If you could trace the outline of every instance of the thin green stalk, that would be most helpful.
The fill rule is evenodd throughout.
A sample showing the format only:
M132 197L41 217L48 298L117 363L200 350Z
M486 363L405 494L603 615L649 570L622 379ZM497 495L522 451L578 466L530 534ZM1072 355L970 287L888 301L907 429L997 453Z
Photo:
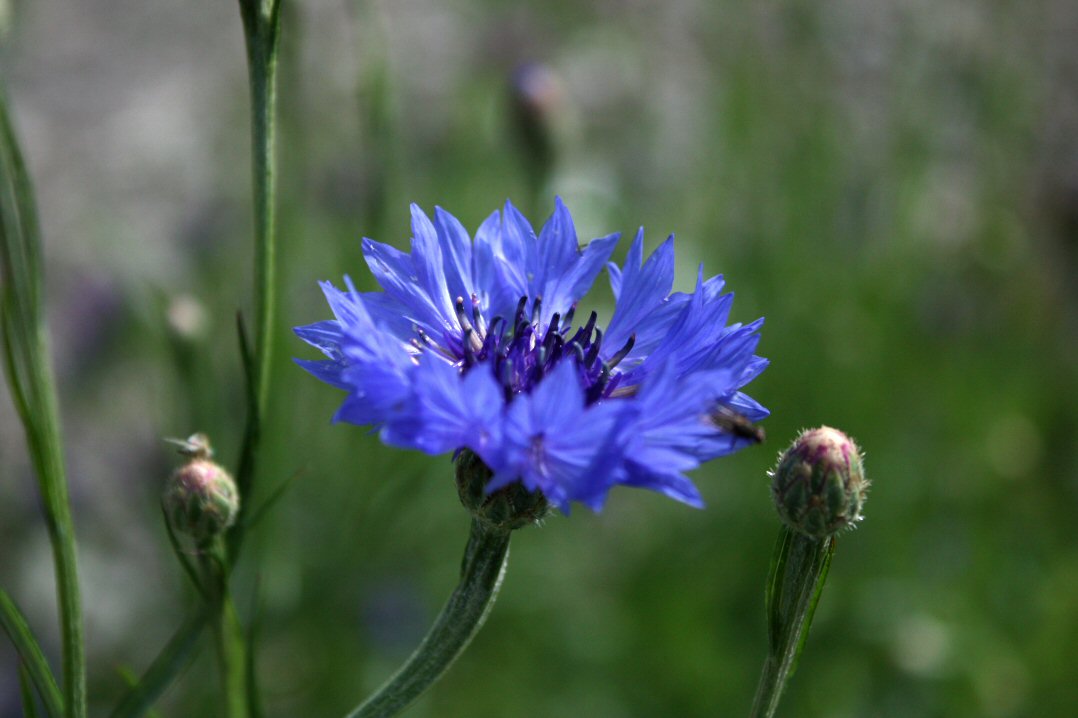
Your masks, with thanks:
M230 595L222 596L222 602L214 617L214 628L218 657L221 667L223 702L222 715L228 718L244 718L248 717L247 696L248 687L246 675L247 662L243 632Z
M279 44L280 0L239 0L244 27L248 62L248 75L250 92L255 259L255 339L257 402L260 416L264 416L272 363L273 334L276 312L276 122L277 55Z
M218 536L211 543L200 548L201 585L207 588L210 594L210 611L220 672L222 699L221 715L226 718L247 718L249 713L247 705L246 646L244 633L232 599L229 584L230 569L225 561L225 542Z
M255 270L254 283L255 340L252 352L240 320L241 357L247 388L247 418L239 465L235 473L239 493L245 500L250 496L269 393L276 309L276 113L277 65L281 0L238 0L244 31L250 93ZM243 659L236 663L232 654L234 638L242 636L233 605L228 602L211 603L183 623L137 684L126 694L112 714L113 718L134 718L145 713L182 667L207 623L215 627L223 666L245 665ZM240 522L229 532L227 546L227 566L236 565L247 521L242 515ZM222 581L227 583L227 570Z
M773 554L766 592L766 608L768 617L769 649L760 680L751 714L752 718L770 718L774 716L786 684L796 668L797 660L807 639L814 612L826 580L836 542L833 536L818 541L797 533L783 526Z
M85 718L86 712L85 660L75 538L64 465L55 386L48 349L47 334L41 298L42 291L40 235L33 192L7 112L6 101L0 92L0 236L0 257L4 282L2 316L3 352L7 376L26 436L31 460L38 480L53 556L60 616L63 652L63 692L67 718Z
M436 682L464 650L483 624L493 604L505 573L508 559L510 532L503 529L494 529L473 518L471 531L463 559L460 582L421 644L403 666L377 692L348 714L348 718L385 718L396 715Z
M43 701L47 715L51 718L60 718L63 714L63 697L42 650L22 614L6 592L0 590L0 622L16 650L20 663L20 675L24 675L32 684Z
M276 116L277 62L280 32L281 0L239 0L247 53L250 96L255 262L255 338L252 358L241 320L239 329L243 364L248 386L248 416L236 485L241 496L250 498L269 395L276 310ZM257 683L246 676L248 664L243 632L228 589L228 572L225 568L218 577L219 601L215 607L214 626L225 694L225 714L231 718L246 717L248 692ZM245 520L234 531L228 543L227 555L233 560L237 557L246 525Z

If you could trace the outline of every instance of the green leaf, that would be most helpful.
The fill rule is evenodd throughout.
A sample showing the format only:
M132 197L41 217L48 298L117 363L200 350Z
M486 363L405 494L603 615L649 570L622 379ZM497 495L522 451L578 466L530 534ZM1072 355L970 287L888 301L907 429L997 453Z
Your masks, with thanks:
M169 517L164 505L162 505L162 518L171 547L175 556L195 589L204 600L208 601L209 597L197 571L188 558L179 539L176 535L171 524Z
M766 614L768 619L769 651L760 680L752 713L753 718L774 716L786 684L795 671L798 660L807 640L813 617L827 577L835 546L834 537L817 540L799 534L784 526L781 530L773 552L765 595Z
M176 676L187 665L194 654L199 638L209 619L210 610L208 604L203 604L185 620L139 680L124 696L111 714L111 718L134 718L145 715L164 692Z
M46 339L47 334L42 307L41 243L33 191L7 111L6 99L0 90L0 277L3 281L0 320L6 374L25 433L30 457L37 479L52 549L60 616L63 653L64 699L68 718L85 718L86 711L85 661L75 539L64 466L56 393Z
M42 650L24 617L8 594L0 589L0 622L15 648L20 660L20 677L25 676L32 684L41 698L48 716L55 718L63 716L63 698L55 679ZM24 707L26 704L26 697L24 692ZM34 704L31 697L30 704Z
M37 707L33 693L33 689L29 675L25 665L20 662L19 667L19 681L21 702L23 709L24 718L37 718L38 714Z

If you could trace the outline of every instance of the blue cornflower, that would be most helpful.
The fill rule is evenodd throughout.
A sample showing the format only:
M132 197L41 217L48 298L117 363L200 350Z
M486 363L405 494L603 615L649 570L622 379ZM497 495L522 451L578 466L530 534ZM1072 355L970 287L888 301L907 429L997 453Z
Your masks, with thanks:
M570 214L559 198L554 212L537 237L531 225L510 202L483 222L472 241L458 220L438 207L433 222L413 204L411 254L365 238L362 251L383 292L358 293L346 276L346 292L327 282L321 285L336 318L295 329L297 335L329 357L320 361L296 360L319 379L349 392L334 420L377 427L384 442L433 454L471 450L491 471L488 493L517 481L566 511L573 500L599 510L612 486L620 484L651 489L693 506L702 506L701 494L684 474L702 462L732 452L756 440L748 423L766 417L767 409L739 390L765 368L767 361L755 355L762 319L747 325L726 324L734 295L722 293L722 276L704 279L701 266L694 293L671 293L674 276L673 236L643 261L643 229L638 232L623 268L607 262L620 235L613 234L580 247ZM575 307L605 265L617 303L605 332L598 325L595 311L580 322Z

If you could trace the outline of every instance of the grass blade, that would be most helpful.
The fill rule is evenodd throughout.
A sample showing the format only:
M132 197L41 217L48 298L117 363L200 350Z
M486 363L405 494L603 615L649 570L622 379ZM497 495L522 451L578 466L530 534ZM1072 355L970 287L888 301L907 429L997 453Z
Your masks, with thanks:
M180 626L158 656L138 681L125 695L110 715L111 718L136 718L147 714L175 677L187 664L193 655L202 631L206 627L209 617L209 607L204 603Z
M24 718L37 718L38 714L37 707L34 697L32 684L25 665L19 663L19 678L20 694Z
M63 652L63 692L68 718L86 718L85 656L83 646L81 604L78 582L75 538L64 465L55 386L47 347L45 322L41 299L42 290L40 234L32 188L7 111L6 97L0 91L0 260L3 282L3 308L0 319L6 373L26 436L31 461L37 478L53 553L60 617Z
M41 648L24 617L8 594L0 589L0 622L15 648L20 660L20 676L24 675L32 684L41 698L47 714L51 718L60 718L63 714L63 697ZM24 689L24 711L25 713L26 698ZM33 705L32 695L28 705Z

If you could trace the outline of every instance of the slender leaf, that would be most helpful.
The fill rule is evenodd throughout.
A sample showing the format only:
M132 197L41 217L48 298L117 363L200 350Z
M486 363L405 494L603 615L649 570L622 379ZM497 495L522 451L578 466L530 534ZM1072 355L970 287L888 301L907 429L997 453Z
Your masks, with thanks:
M37 718L38 715L37 706L33 693L33 688L30 677L25 665L20 662L19 667L19 678L20 694L23 710L24 718Z
M56 394L46 339L47 334L42 306L42 267L39 229L32 187L9 119L5 95L0 91L0 270L3 281L3 308L0 319L6 373L23 427L38 483L52 548L60 617L63 654L63 694L68 718L84 718L86 714L85 662L75 538L65 473Z
M145 715L165 691L174 679L188 663L194 654L199 638L209 619L209 608L204 604L191 614L177 630L158 656L134 686L130 688L110 715L113 718L134 718Z
M129 688L134 688L138 683L138 677L128 666L119 666L117 671L123 681L127 684ZM157 710L149 709L146 714L147 718L161 718L160 714Z
M171 524L167 511L162 504L162 518L171 547L175 556L195 589L204 600L208 600L209 597L195 568L191 563L184 551L183 547L175 533Z
M245 528L249 530L255 527L284 495L293 484L301 472L297 471L279 483L262 502L261 504L251 511L249 516L245 522Z
M24 671L43 701L46 712L50 718L63 716L63 697L41 648L24 617L8 594L0 589L0 622L15 648L20 660L20 676Z

